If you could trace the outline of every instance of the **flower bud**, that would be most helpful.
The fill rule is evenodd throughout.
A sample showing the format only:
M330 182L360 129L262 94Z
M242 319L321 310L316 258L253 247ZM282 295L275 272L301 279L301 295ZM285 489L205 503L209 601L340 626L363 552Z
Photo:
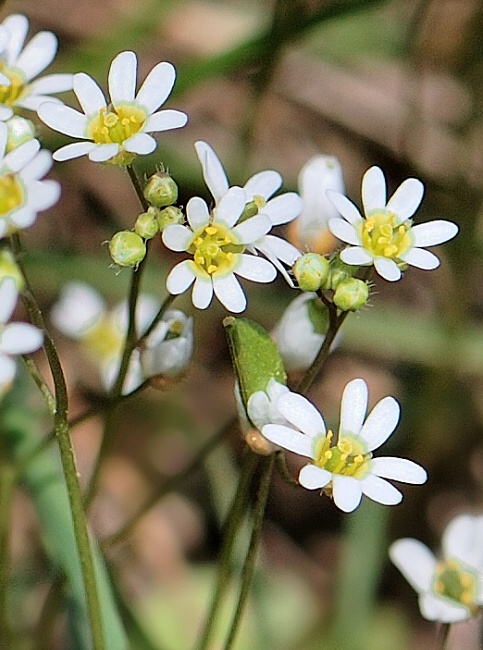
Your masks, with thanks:
M156 207L163 207L172 205L177 201L178 195L178 186L172 177L165 172L158 172L150 177L144 189L144 196L149 203Z
M157 219L159 232L163 232L166 227L173 224L178 224L184 222L184 215L181 209L174 206L169 206L159 211L158 210Z
M7 153L28 141L35 138L35 125L29 120L19 116L14 116L6 122L8 132L8 136L6 150Z
M333 299L336 306L343 311L355 311L362 308L367 303L369 296L369 288L367 283L362 280L354 278L349 278L340 282L335 291Z
M157 215L159 211L157 208L150 207L147 212L141 213L137 218L134 227L135 232L141 237L146 240L151 239L157 234L159 230L157 218Z
M111 257L117 265L125 267L133 267L139 264L144 258L146 254L146 246L140 235L131 231L120 231L113 236L109 243L109 249Z
M357 271L358 266L353 266L345 264L338 255L331 260L330 288L335 291L340 282L352 278Z
M297 260L293 268L293 272L302 291L313 292L324 286L328 279L330 270L329 261L324 257L316 253L306 253Z
M24 291L25 283L24 278L11 252L4 248L0 253L0 281L6 277L10 277L14 280L18 292Z

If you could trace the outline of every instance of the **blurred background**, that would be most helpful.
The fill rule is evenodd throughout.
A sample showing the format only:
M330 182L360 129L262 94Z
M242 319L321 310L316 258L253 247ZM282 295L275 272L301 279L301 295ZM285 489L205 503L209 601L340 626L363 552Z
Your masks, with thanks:
M40 0L6 0L0 16L22 12L31 20L31 34L46 28L59 36L60 54L48 72L88 72L105 88L109 63L120 50L134 49L139 55L141 80L158 61L169 60L177 67L178 80L167 106L189 114L188 127L161 136L157 153L138 162L140 173L151 173L161 160L179 184L181 205L196 193L208 199L192 142L206 139L222 158L232 183L241 184L256 171L273 168L283 173L286 189L296 190L299 169L315 153L337 155L343 168L347 194L359 206L361 175L375 163L384 169L391 193L409 175L422 179L427 189L416 220L443 219L457 222L461 230L456 240L438 250L442 267L431 273L411 268L398 284L376 280L369 307L347 319L342 342L309 395L330 423L336 424L342 388L353 377L364 377L369 384L371 405L389 393L402 402L402 423L385 451L413 459L428 468L429 482L423 487L403 487L404 503L392 509L366 502L354 515L342 515L328 499L289 485L276 473L271 489L254 586L236 647L249 650L398 650L440 647L444 630L421 619L414 593L387 559L387 546L397 537L416 537L437 550L442 531L454 514L483 511L483 302L481 230L483 179L483 5L477 0L104 0ZM161 497L127 538L105 550L119 606L134 649L183 650L193 646L211 598L224 517L236 483L244 443L235 426L185 480L176 482L202 446L235 412L232 369L222 326L223 310L218 304L195 314L187 294L175 303L195 317L195 356L187 377L161 392L150 389L113 412L117 433L101 476L101 488L91 510L92 527L100 540L118 530L152 493ZM119 169L80 159L56 165L52 173L63 185L61 202L25 233L26 266L47 313L66 280L82 280L94 286L113 305L127 294L130 272L110 269L106 243L116 230L131 228L140 207L125 174ZM39 466L30 470L14 501L12 543L17 648L76 648L57 578L55 550L62 543L52 499L38 499ZM103 402L96 367L76 344L55 333L70 388L72 417ZM247 283L248 315L270 330L295 294L281 279L272 288ZM27 376L12 392L8 408L14 411L21 398L23 425L40 437L52 427ZM87 483L102 432L102 420L96 416L74 429L73 436L82 483ZM161 300L165 298L165 276L178 257L155 241L142 289ZM52 150L68 141L39 124L39 138ZM220 647L231 612L228 602L213 648ZM288 457L289 470L295 477L301 460ZM65 102L75 106L75 96L65 95Z

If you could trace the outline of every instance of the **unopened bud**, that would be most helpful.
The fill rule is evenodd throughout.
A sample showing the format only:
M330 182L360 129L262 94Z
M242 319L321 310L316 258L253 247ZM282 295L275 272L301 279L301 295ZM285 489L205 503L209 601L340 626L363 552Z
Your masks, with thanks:
M149 203L156 207L164 207L172 205L177 201L178 195L178 186L172 177L168 174L164 172L158 172L150 177L144 189L144 196Z
M337 287L334 294L333 301L338 308L344 311L355 311L362 308L367 303L369 296L369 288L367 283L362 280L354 278L349 278L340 282Z
M144 258L146 254L146 246L141 236L135 232L129 231L120 231L113 236L109 243L109 249L112 259L117 265L127 267L133 267L139 264Z
M144 239L152 239L157 234L159 230L157 218L159 211L157 208L150 207L147 212L141 213L137 218L134 227L135 232Z
M160 232L163 232L166 227L173 224L178 224L184 222L184 215L181 209L174 206L169 206L159 211L158 212L157 217L158 227Z
M24 291L25 283L24 277L22 274L11 252L4 248L0 253L0 281L7 277L13 278L18 292Z
M356 266L348 265L343 262L338 255L331 260L330 287L334 292L337 288L340 282L344 281L353 277L353 276L357 271L358 267Z
M325 285L328 279L330 271L329 261L324 257L316 253L306 253L297 260L293 268L293 272L297 280L299 286L302 291L312 292L316 291Z

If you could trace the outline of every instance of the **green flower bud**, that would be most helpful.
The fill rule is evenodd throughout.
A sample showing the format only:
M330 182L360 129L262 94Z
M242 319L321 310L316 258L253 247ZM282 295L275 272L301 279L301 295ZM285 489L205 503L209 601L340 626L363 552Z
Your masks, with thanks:
M166 227L173 224L178 224L184 222L184 215L182 210L174 206L169 206L159 211L158 210L157 218L158 226L160 232L163 232Z
M330 288L335 291L337 287L340 282L352 277L357 271L359 267L345 264L338 255L331 259Z
M9 250L4 249L0 253L0 281L7 277L12 277L14 280L18 291L21 292L25 287L25 280L12 254Z
M163 207L172 205L177 201L178 195L178 187L175 181L171 177L170 175L164 172L158 172L151 176L144 189L144 196L149 203L156 207Z
M369 296L369 288L367 283L362 280L354 278L347 278L339 283L333 297L333 301L338 308L344 311L356 311L361 308L367 303Z
M159 231L157 216L159 210L156 208L150 207L147 212L142 213L138 216L134 226L135 232L145 240L153 238Z
M117 265L127 267L133 267L139 264L144 258L146 254L146 247L145 243L140 235L131 231L120 231L113 236L109 243L109 249L112 259Z
M14 116L6 122L8 132L8 136L6 150L7 153L24 143L35 138L35 125L29 120L19 116Z
M313 292L324 286L329 277L330 267L329 261L324 257L316 253L306 253L297 260L293 268L293 272L302 291Z

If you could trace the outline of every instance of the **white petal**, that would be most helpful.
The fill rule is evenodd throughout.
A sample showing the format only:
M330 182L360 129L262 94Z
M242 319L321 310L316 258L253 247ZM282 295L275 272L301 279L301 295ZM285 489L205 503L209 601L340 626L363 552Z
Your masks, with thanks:
M481 572L483 569L483 550L482 546L483 538L483 517L466 514L455 517L448 525L443 533L442 542L442 547L445 557L459 559L465 564Z
M54 93L64 92L73 89L73 75L68 73L57 73L44 76L39 79L32 82L29 87L30 93L34 95L47 95Z
M269 218L263 214L259 214L244 221L232 229L241 243L248 244L254 242L268 233L272 226ZM218 210L217 212L217 217L216 221L219 221L218 216ZM223 199L219 206L222 207Z
M150 72L143 83L136 97L136 102L147 108L149 114L154 113L166 100L170 94L174 84L176 76L175 68L170 62L160 62Z
M8 168L10 172L17 172L25 166L30 161L35 157L40 148L40 144L37 139L32 139L9 152L5 157L3 161L4 166Z
M0 105L0 120L4 121L10 119L13 115L14 114L13 110L9 107L4 105Z
M389 555L391 560L403 575L412 587L419 593L428 591L431 587L436 561L434 555L426 546L416 539L405 538L396 541L389 547Z
M410 265L426 270L432 270L438 267L440 263L440 261L438 257L429 251L419 248L413 248L408 251L408 253L401 256L401 259Z
M3 25L7 28L10 33L10 37L7 48L7 60L9 64L14 64L21 51L28 32L29 24L26 16L19 14L14 14L9 16L3 21Z
M424 186L422 182L414 178L409 178L402 183L390 199L387 205L387 209L395 214L397 218L397 223L402 223L414 215L422 200L424 193Z
M8 139L8 128L5 122L0 122L0 159L3 159L5 155L6 147ZM1 116L0 119L2 119Z
M384 175L382 171L379 167L373 166L364 175L362 181L362 198L365 214L368 215L372 210L377 209L385 208L386 204L386 183Z
M125 51L118 54L113 60L110 66L108 77L108 85L110 98L112 103L115 107L125 103L132 103L135 96L136 85L137 63L136 53L129 51Z
M332 479L333 489L333 496L334 502L337 507L345 512L352 512L359 506L362 496L362 492L360 482L356 479L352 477L339 475L333 475Z
M48 209L55 204L59 200L61 193L61 186L57 181L51 180L47 180L45 181L31 181L29 187L29 193L27 207L37 212ZM12 218L12 221L17 221L17 217L15 213Z
M444 623L452 623L465 620L471 617L470 611L462 605L458 605L456 602L452 603L449 600L436 597L431 594L422 594L419 599L420 610L424 618L433 621L440 621Z
M168 292L174 295L178 295L186 291L194 281L197 276L194 269L194 263L190 260L185 260L178 264L172 269L167 278L166 283Z
M188 116L183 112L178 110L168 109L157 112L149 117L148 118L144 126L144 130L147 132L161 132L173 129L184 127L188 120Z
M79 73L74 75L73 82L73 88L83 111L88 116L92 116L99 113L100 110L106 107L106 101L103 92L97 83L88 75L84 73Z
M246 307L246 296L239 282L233 274L230 274L223 277L213 276L213 286L215 294L221 303L230 311L234 313L241 313Z
M18 291L15 282L12 277L6 277L0 281L0 323L4 324L9 320L12 315L16 305L18 297Z
M336 237L342 241L356 246L359 246L361 242L359 237L353 225L349 223L344 219L340 218L331 218L328 225L330 232Z
M268 283L274 280L276 276L276 271L272 264L264 259L257 257L243 254L239 256L241 260L234 270L236 274L244 278L255 282Z
M277 408L287 420L290 423L312 439L318 436L325 436L326 432L325 422L319 412L312 403L300 394L290 392L281 396L277 402Z
M425 469L412 461L395 457L379 457L372 460L372 473L377 476L412 484L422 484L426 482L427 478L427 473Z
M0 335L0 351L12 355L29 353L39 349L43 341L43 334L41 330L34 326L28 323L12 323L7 325Z
M359 247L352 247L343 250L340 254L341 260L347 264L352 265L371 265L374 261L373 257L363 248ZM329 228L332 221L331 219L329 223Z
M20 55L16 62L15 66L24 72L25 78L29 81L36 76L48 66L54 59L57 49L57 38L53 33L44 31L36 34L30 41Z
M402 273L396 263L392 259L388 259L383 257L375 257L374 260L374 265L379 275L388 281L398 281L401 277Z
M255 196L260 196L267 200L282 186L282 177L278 172L271 170L266 170L258 173L251 177L244 186L247 196L247 201L252 201Z
M47 102L62 104L63 102L57 98L46 95L34 95L28 94L16 100L15 105L33 111L38 111L39 108L43 103Z
M87 125L87 119L85 115L65 105L49 101L42 103L38 110L38 115L40 119L52 129L73 137L87 139L86 129Z
M332 479L332 474L326 470L318 467L312 464L308 464L301 469L299 474L298 481L301 485L307 489L313 490L314 489L320 489L326 486Z
M91 142L76 142L64 146L55 151L53 155L53 159L60 162L68 160L79 157L86 154L89 154L97 145Z
M400 491L383 478L370 474L359 482L363 493L369 498L384 505L395 505L401 502L402 498L402 495Z
M361 430L367 410L368 394L368 388L366 382L362 379L356 379L349 382L344 389L341 402L341 409L339 433L340 437L349 433L358 435Z
M88 285L80 282L72 282L64 286L59 299L51 311L50 318L55 327L64 334L74 339L82 338L89 329L96 324L104 312L106 307L104 301L98 292Z
M214 211L215 217L214 221L223 223L230 228L235 224L243 212L246 204L246 196L244 190L239 187L235 186L230 188L226 194L221 199ZM269 221L267 217L265 221Z
M179 224L175 224L171 225L168 225L164 230L162 234L162 239L165 245L172 250L179 252L187 250L190 240L193 236L192 231L188 228Z
M265 235L261 240L254 242L253 246L258 250L265 254L268 259L273 260L273 258L279 259L288 266L292 266L295 262L302 254L297 248L285 240L279 237L271 235Z
M271 442L287 450L302 456L312 458L312 439L301 433L283 425L269 424L262 427L262 435Z
M96 162L104 162L116 156L120 149L119 144L115 143L110 144L104 144L96 145L96 147L89 152L88 156L91 161Z
M411 228L411 232L414 238L414 246L421 247L437 245L445 242L453 238L458 232L458 226L451 222L444 220L436 220L425 223L416 225Z
M261 430L264 425L270 423L270 400L266 392L261 390L251 394L247 402L247 412L252 423L260 430Z
M213 285L211 279L202 278L198 276L195 281L193 289L192 296L193 305L199 309L204 309L208 307L211 302L213 294Z
M204 226L209 226L210 216L207 204L201 197L192 197L188 202L186 210L188 222L194 232L195 231Z
M146 133L137 133L123 142L123 147L126 151L142 155L147 155L154 151L157 145L156 140L150 136Z
M287 223L299 216L303 208L303 202L299 195L293 192L283 194L272 199L264 206L260 209L260 213L268 216L273 226Z
M43 149L29 162L21 169L20 177L27 183L33 180L38 180L42 178L50 171L53 162L51 153L47 150Z
M197 141L194 146L199 160L202 167L203 177L207 186L216 202L219 203L222 198L228 191L229 185L225 170L221 162L211 146L207 143L203 141Z
M374 450L384 443L393 432L398 423L400 415L400 408L398 402L392 397L388 396L379 401L373 408L365 422L360 432L359 437L365 442L367 452Z
M16 372L16 363L11 359L8 356L0 355L0 396L9 388L15 376Z
M362 217L358 209L347 197L340 193L329 189L326 193L327 197L337 210L347 221L353 225L355 225L361 221Z

